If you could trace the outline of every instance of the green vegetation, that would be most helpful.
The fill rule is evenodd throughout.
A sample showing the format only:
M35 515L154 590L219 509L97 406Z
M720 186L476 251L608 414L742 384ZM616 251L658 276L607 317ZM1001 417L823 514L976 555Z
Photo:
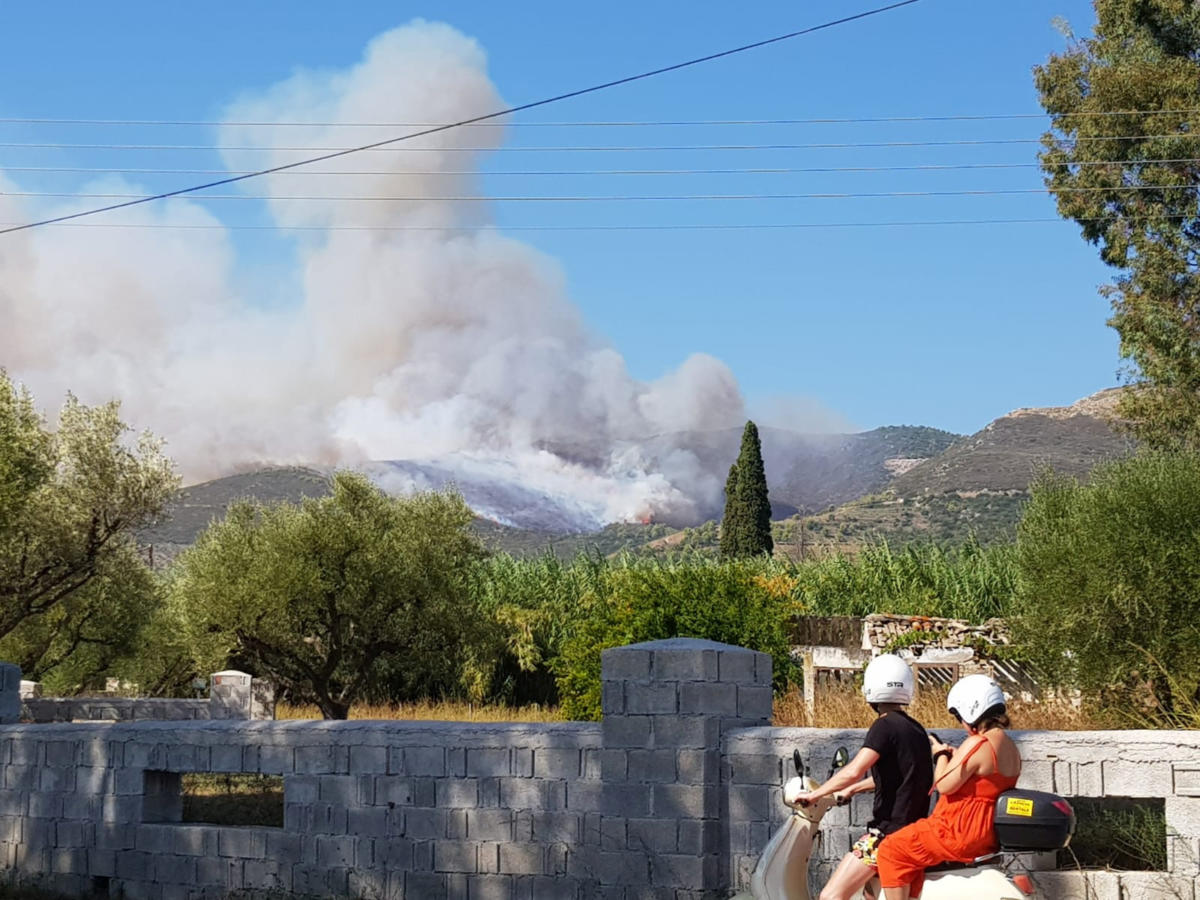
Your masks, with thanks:
M178 484L171 463L162 454L159 442L146 433L130 448L129 431L120 419L117 403L88 408L69 395L55 430L48 429L28 392L17 387L0 369L0 658L18 663L29 677L40 678L55 690L78 690L129 652L139 626L159 601L158 585L138 554L132 531L157 515Z
M252 826L282 828L284 824L284 794L283 777L274 775L186 773L181 776L181 789L183 804L182 821L187 822L237 826Z
M233 507L224 522L213 525L181 559L170 586L172 611L204 671L215 671L232 660L276 682L292 699L316 704L327 718L345 718L352 702L374 696L397 698L434 695L456 688L464 655L481 620L471 612L467 585L470 566L482 556L482 549L469 530L472 514L456 493L425 493L402 499L388 497L359 475L337 474L329 497L267 508L246 502Z
M1200 301L1200 175L1195 161L1200 153L1200 8L1194 0L1095 0L1097 23L1093 36L1071 39L1067 50L1036 69L1036 82L1043 106L1051 116L1051 128L1043 138L1042 166L1061 215L1079 223L1084 239L1099 246L1102 260L1120 272L1101 292L1112 301L1111 324L1120 335L1122 357L1130 361L1137 389L1124 394L1121 405L1138 437L1154 448L1200 448L1200 319L1194 313Z
M725 507L720 532L720 555L726 559L743 558L772 553L774 548L771 530L771 510L758 430L754 422L748 421L745 426L739 455L729 472L725 490Z
M1160 799L1143 799L1112 797L1101 798L1078 797L1071 800L1077 819L1077 829L1068 849L1057 854L1060 868L1071 868L1076 864L1089 868L1142 871L1163 871L1167 869L1167 831L1164 802Z
M1200 456L1148 454L1097 468L1088 484L1048 475L1036 485L1018 532L1017 561L1020 569L1018 633L1022 644L1055 680L1110 697L1113 707L1133 716L1154 712L1169 716L1200 699L1200 501Z

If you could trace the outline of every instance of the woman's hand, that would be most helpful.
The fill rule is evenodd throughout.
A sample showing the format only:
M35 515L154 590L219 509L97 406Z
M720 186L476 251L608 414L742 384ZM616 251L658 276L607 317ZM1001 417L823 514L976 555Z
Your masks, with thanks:
M931 755L935 755L944 750L950 750L952 753L954 748L942 742L933 735L929 735L929 741L931 748Z

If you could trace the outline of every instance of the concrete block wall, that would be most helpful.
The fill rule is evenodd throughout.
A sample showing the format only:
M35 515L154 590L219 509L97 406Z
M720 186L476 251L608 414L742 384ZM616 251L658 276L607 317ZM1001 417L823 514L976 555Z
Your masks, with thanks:
M270 682L239 672L221 672L211 676L210 697L206 699L100 697L43 698L38 683L20 681L20 669L9 664L1 664L17 671L17 689L12 689L8 669L0 669L0 723L25 719L38 723L89 721L175 721L218 719L274 719L275 693ZM12 707L14 695L18 713L16 717L4 718L4 710Z
M588 879L568 876L568 856L583 843L586 820L596 808L599 779L600 727L586 722L539 725L381 722L210 722L0 726L0 863L18 876L72 896L98 888L126 898L217 898L240 892L271 891L326 897L498 898L573 897ZM285 824L282 828L239 828L181 823L180 774L189 772L248 772L283 776Z
M1053 792L1065 797L1116 797L1163 798L1166 804L1168 872L1101 872L1035 871L1035 880L1048 896L1065 900L1122 900L1146 897L1173 897L1200 900L1200 732L1174 731L1042 732L1013 732L1024 759L1020 787ZM730 869L735 886L746 889L754 866L771 833L785 820L788 811L781 801L781 785L794 773L790 760L797 747L818 782L827 777L836 748L844 746L854 755L866 734L860 730L757 728L727 734L722 752L728 775L726 791L739 802L731 811ZM857 795L849 807L832 809L822 822L823 836L818 858L809 869L814 897L836 863L865 828L871 814L871 794ZM1032 869L1045 860L1030 859Z
M786 814L779 795L797 747L817 778L826 776L837 746L857 750L864 732L771 728L770 657L727 645L680 639L615 648L603 654L603 723L284 722L236 720L0 725L0 870L72 896L97 888L115 896L161 900L271 894L436 900L715 900L747 885L756 857ZM1025 764L1023 785L1073 796L1164 797L1169 833L1169 873L1037 873L1050 897L1200 897L1200 732L1019 733ZM253 773L283 776L283 827L235 827L181 823L180 779L188 772ZM849 808L830 811L812 881L818 887L870 817L870 796L860 796Z

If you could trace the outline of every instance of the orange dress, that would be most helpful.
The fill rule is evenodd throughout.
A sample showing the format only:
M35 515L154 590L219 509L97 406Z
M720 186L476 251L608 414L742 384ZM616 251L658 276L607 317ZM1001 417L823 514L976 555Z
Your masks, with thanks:
M941 796L932 814L893 833L882 841L877 852L878 870L883 888L911 885L910 897L920 897L926 868L950 861L969 863L998 849L993 823L995 806L999 795L1015 787L1018 777L1001 775L998 771L990 775L972 775L954 794ZM996 752L990 741L985 740L970 751L962 762L962 766L985 743L996 760Z

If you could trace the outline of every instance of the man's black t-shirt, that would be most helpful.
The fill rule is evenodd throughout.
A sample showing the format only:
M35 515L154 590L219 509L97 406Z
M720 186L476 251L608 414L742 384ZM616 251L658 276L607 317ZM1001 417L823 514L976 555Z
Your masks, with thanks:
M877 752L880 758L870 772L875 784L873 817L868 826L889 834L928 814L930 790L932 786L933 772L928 735L922 726L902 711L891 711L877 718L868 731L864 746Z

